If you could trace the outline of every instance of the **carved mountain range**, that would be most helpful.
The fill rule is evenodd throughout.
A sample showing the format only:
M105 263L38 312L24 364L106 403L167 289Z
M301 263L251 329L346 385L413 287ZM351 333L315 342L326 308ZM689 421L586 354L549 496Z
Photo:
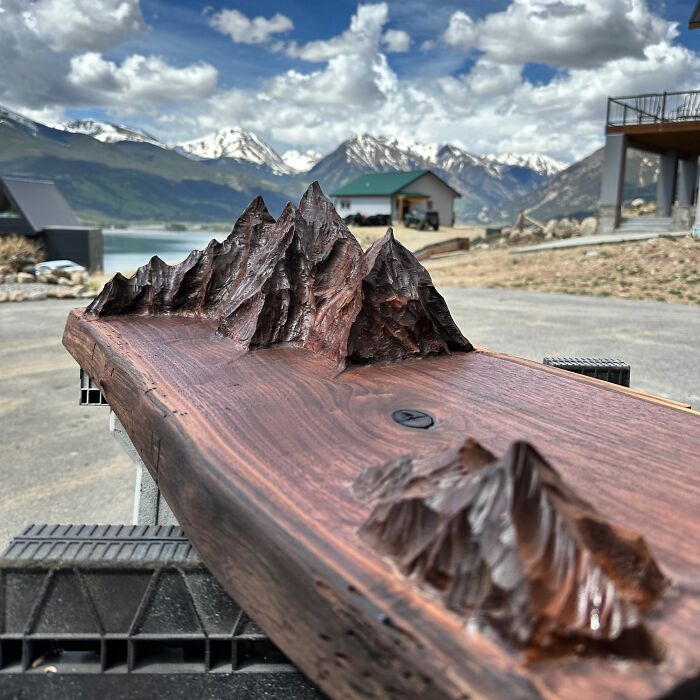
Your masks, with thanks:
M492 626L509 640L535 656L566 651L613 654L634 658L657 659L660 648L643 624L643 615L658 601L667 584L642 538L606 522L596 510L573 491L535 449L525 442L515 443L500 460L470 439L460 448L429 459L406 458L363 472L354 485L355 496L374 507L358 534L376 550L394 560L401 572L432 594L437 594L449 609Z
M211 241L204 251L194 251L180 264L172 267L155 257L128 279L118 273L86 310L87 316L167 314L201 316L218 321L218 333L253 349L283 344L301 347L327 356L338 362L366 363L473 350L471 344L461 334L425 269L394 237L391 229L365 253L316 183L311 184L297 208L289 203L275 222L260 197L254 199L235 224L232 232L224 242Z

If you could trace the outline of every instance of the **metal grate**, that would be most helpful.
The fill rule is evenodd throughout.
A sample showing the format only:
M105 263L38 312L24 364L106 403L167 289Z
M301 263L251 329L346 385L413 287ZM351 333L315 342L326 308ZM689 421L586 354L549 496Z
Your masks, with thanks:
M85 371L81 368L80 371L80 405L89 406L107 406L108 403L102 394L99 386L89 377Z
M604 358L553 357L544 357L543 364L555 367L626 387L630 387L630 366L621 360Z

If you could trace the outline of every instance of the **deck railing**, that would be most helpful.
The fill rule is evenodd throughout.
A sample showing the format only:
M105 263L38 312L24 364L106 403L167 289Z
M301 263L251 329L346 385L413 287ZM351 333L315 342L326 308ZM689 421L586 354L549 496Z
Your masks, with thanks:
M670 92L643 94L634 96L609 98L607 108L607 126L614 126L652 124L700 120L700 91Z

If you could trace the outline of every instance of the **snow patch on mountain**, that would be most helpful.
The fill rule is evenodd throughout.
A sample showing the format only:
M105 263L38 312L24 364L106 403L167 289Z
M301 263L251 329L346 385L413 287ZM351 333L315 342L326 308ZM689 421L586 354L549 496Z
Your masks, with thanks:
M103 143L114 143L128 141L146 143L166 149L169 147L149 134L119 124L91 119L80 119L67 122L57 127L63 130L73 133L88 135Z
M0 123L14 123L22 126L36 135L38 131L38 126L37 122L6 108L0 106Z
M276 151L252 132L240 127L227 127L207 136L179 144L178 151L197 159L208 159L231 158L269 167L276 175L291 175L294 171Z
M552 177L567 167L567 164L555 159L541 154L531 153L516 154L514 153L504 153L502 154L487 154L483 156L483 160L498 165L526 168L547 177Z

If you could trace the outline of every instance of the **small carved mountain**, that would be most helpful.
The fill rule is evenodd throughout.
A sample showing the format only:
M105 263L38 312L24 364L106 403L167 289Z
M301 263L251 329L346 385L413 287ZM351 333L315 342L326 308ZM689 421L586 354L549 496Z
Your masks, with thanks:
M570 652L611 653L633 658L657 659L659 647L643 625L643 614L656 604L667 584L642 538L607 523L597 511L566 485L557 473L529 443L515 443L500 460L476 443L468 440L461 448L430 459L414 460L409 457L364 472L354 484L355 497L374 506L369 518L358 534L379 552L395 561L401 572L441 598L448 609L491 625L509 640L534 655Z
M391 230L365 254L316 183L311 184L297 209L289 203L276 222L260 198L255 198L235 224L232 232L222 244L212 240L204 251L194 251L180 264L172 267L155 257L128 279L117 273L86 311L89 316L170 314L200 316L218 321L218 333L253 349L288 344L323 354L342 364L345 360L355 363L398 360L413 356L435 355L474 349L457 328L442 297L435 291L429 276L414 256L394 239Z

